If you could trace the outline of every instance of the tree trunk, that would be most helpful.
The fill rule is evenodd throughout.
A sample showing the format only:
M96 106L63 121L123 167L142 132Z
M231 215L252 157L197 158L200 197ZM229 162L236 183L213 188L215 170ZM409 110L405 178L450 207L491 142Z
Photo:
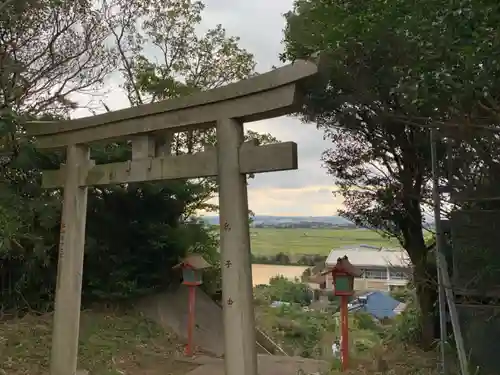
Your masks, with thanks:
M429 267L429 264L426 259L426 256L422 256L418 261L414 263L414 281L416 289L417 298L421 314L420 318L421 340L421 345L424 350L428 350L432 349L435 340L434 335L434 304L436 300L436 292L437 288L435 283L436 279L432 272L429 271L435 267ZM428 253L425 250L422 255Z

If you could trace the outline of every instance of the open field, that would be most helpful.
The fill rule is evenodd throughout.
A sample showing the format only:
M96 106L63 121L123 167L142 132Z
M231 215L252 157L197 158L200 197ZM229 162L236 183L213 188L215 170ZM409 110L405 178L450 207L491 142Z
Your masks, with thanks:
M279 253L292 254L313 254L328 255L331 249L348 245L358 245L363 244L368 245L394 248L399 247L397 241L385 239L373 231L362 229L318 229L296 228L250 228L251 236L252 253L256 255L274 255Z

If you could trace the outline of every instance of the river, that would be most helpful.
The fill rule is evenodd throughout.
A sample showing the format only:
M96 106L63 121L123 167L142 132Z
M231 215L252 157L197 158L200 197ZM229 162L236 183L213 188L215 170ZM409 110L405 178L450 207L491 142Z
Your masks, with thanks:
M280 265L260 264L252 264L252 272L253 282L254 286L261 284L268 284L271 278L279 275L283 276L292 280L297 277L300 278L304 270L309 267L303 266L284 266Z

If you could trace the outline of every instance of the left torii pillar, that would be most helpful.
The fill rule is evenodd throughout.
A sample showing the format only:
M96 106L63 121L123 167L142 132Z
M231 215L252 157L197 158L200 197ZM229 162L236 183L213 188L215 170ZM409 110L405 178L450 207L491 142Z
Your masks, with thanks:
M59 248L59 256L53 332L51 358L51 375L73 375L77 366L78 342L80 318L81 298L87 204L87 186L80 186L81 169L89 167L89 147L85 145L68 145L67 150L66 163L64 167L65 177Z

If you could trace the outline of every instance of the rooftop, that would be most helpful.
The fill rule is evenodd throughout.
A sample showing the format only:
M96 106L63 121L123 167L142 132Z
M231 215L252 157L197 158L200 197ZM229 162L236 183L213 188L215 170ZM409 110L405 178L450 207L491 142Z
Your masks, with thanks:
M333 249L330 253L325 262L327 266L333 266L336 264L339 257L347 256L352 265L359 266L378 266L385 267L389 266L398 267L409 267L410 261L405 251L400 249L391 249L381 248L365 245L358 245L356 246L349 246Z

